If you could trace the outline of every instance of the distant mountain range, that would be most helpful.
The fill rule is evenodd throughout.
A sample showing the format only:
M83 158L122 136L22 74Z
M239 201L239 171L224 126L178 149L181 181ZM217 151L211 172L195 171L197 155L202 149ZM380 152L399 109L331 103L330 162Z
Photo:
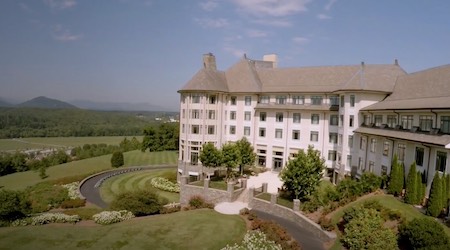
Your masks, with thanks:
M147 103L126 103L104 102L97 102L85 100L76 100L68 102L61 101L56 99L49 98L44 96L40 96L18 104L13 104L0 98L0 107L25 107L34 108L57 109L75 109L79 108L83 109L105 111L173 111L156 105L154 105Z
M43 96L39 96L39 97L34 98L25 102L16 105L16 107L22 107L37 108L58 109L75 109L79 108L75 106L66 102L61 101L59 100L48 98Z

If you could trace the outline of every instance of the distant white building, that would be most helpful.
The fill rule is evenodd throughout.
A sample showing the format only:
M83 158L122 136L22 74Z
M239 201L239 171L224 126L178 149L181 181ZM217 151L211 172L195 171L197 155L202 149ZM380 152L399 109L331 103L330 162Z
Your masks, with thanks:
M219 148L225 143L246 137L254 146L257 156L257 164L278 172L291 157L295 157L299 149L305 149L310 145L319 150L325 159L329 175L336 179L350 173L352 168L360 174L364 171L372 171L378 174L389 173L393 154L397 154L408 170L411 163L416 161L420 169L428 174L429 185L436 171L447 172L447 161L450 143L450 65L411 74L407 74L398 64L370 65L362 63L358 65L285 68L277 68L277 55L267 55L260 61L245 57L225 71L217 70L215 56L210 53L203 56L203 66L180 91L180 136L179 171L193 175L200 175L202 170L198 157L203 143L212 142Z

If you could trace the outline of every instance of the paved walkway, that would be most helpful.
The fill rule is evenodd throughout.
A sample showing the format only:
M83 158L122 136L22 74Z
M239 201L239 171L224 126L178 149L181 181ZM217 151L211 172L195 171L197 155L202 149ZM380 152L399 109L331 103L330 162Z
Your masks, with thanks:
M258 176L250 176L250 177L247 181L247 188L258 188L262 186L262 183L268 183L268 193L276 193L278 192L278 188L282 188L283 183L279 177L278 172L266 171L266 172L258 174Z
M99 188L95 187L98 181L99 181L103 178L116 172L120 172L128 168L119 168L114 170L113 170L96 175L88 179L81 185L80 190L81 194L85 197L87 201L96 205L102 208L106 208L109 206L102 199L100 195ZM157 169L172 168L177 168L173 165L155 165L157 166L134 167L127 167L130 168L142 168L138 171Z

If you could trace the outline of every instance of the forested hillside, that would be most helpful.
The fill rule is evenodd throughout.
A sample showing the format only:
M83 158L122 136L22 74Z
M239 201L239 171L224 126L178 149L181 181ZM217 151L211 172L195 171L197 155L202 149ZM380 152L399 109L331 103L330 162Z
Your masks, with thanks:
M12 108L0 107L0 138L39 137L49 137L90 136L131 136L143 134L143 129L155 123L155 117L167 117L170 115L176 115L176 113L148 112L121 112L95 111L76 109L49 109L27 108Z

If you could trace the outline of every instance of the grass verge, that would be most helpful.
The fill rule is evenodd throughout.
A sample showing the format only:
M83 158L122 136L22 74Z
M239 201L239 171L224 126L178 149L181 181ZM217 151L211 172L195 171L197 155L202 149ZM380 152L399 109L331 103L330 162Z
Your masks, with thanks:
M3 249L111 249L220 249L229 244L240 242L246 232L245 223L241 217L236 215L223 215L211 210L193 210L164 215L150 216L131 220L107 226L57 225L0 228L0 240Z

